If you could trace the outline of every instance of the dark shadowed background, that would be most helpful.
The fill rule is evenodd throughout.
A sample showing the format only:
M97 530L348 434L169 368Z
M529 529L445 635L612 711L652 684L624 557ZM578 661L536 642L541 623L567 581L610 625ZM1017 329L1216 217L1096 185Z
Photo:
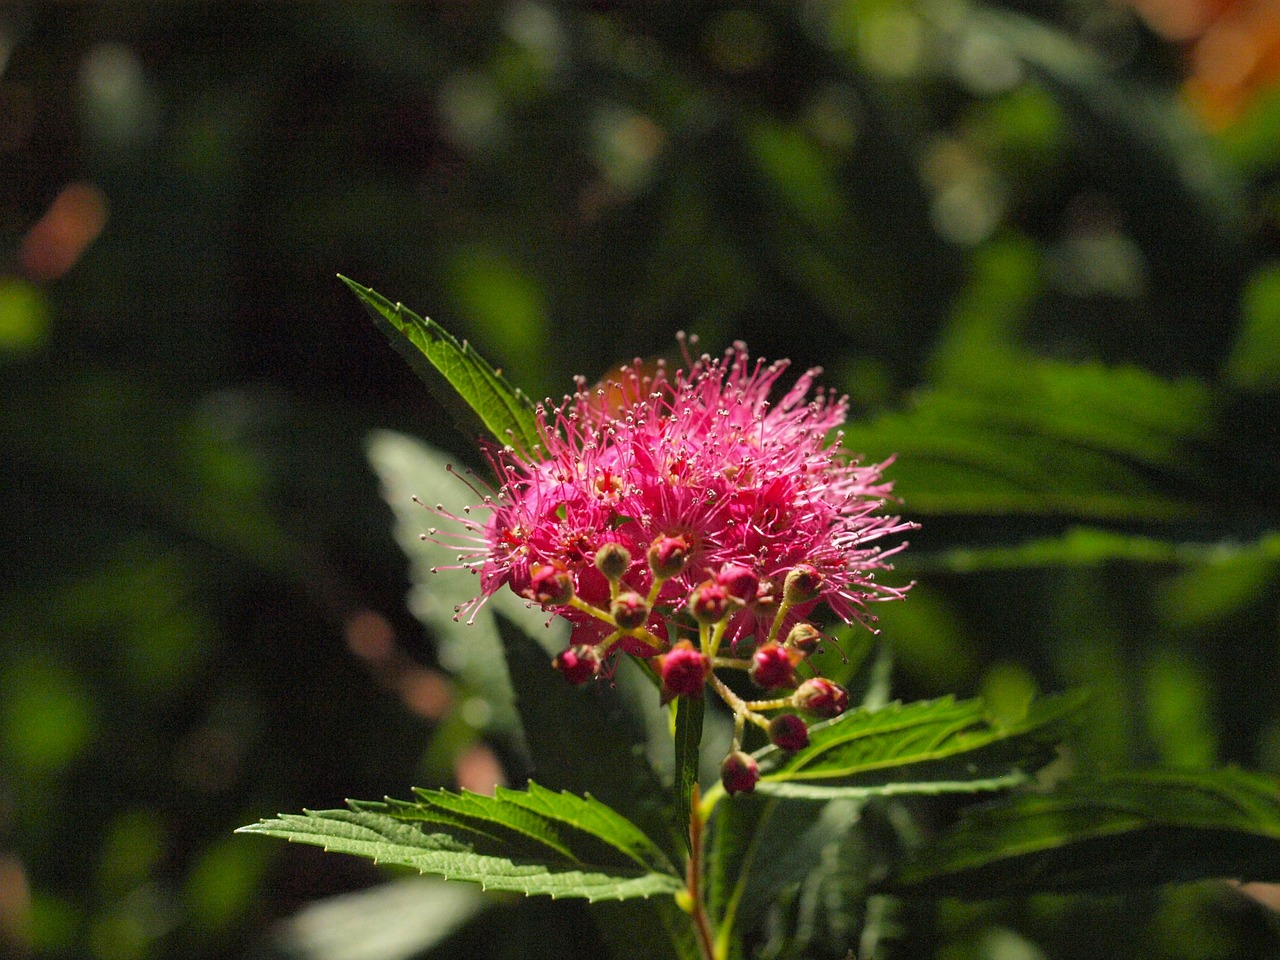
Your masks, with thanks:
M434 641L405 605L411 577L364 449L372 429L401 429L477 466L483 463L334 275L344 273L464 335L529 394L555 396L629 358L676 354L675 331L696 332L711 352L743 338L755 354L825 366L825 382L852 397L848 447L875 459L891 455L905 514L924 524L899 570L920 581L909 602L884 611L902 695L981 692L1012 711L1035 691L1093 684L1097 706L1071 754L1083 766L1243 764L1280 773L1280 516L1274 487L1280 464L1280 10L1266 0L1004 3L928 0L575 3L449 1L393 4L9 3L0 8L0 458L0 954L99 959L290 957L318 960L595 955L601 949L588 912L575 904L503 901L455 931L477 906L393 885L350 915L296 912L317 900L383 883L387 876L362 862L230 833L261 816L432 785L493 786L510 746L488 729L485 706L441 670ZM1242 958L1280 953L1275 892L1213 883L1115 897L904 906L902 930L875 955L1004 960L1062 957Z

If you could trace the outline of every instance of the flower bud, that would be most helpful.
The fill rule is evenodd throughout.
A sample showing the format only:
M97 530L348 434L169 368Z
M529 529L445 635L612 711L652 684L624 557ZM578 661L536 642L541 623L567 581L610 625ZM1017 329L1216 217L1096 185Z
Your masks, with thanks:
M690 549L687 539L683 536L668 536L664 535L656 538L652 543L647 554L648 563L655 577L665 580L678 575L683 571L687 562Z
M529 587L523 592L526 597L546 607L561 606L567 603L574 595L573 583L567 571L561 566L554 564L544 564L535 568L532 573Z
M762 645L753 653L749 674L753 682L764 689L770 689L794 686L796 679L794 669L793 652L775 642Z
M742 751L734 751L726 756L721 766L721 780L728 795L752 792L760 777L758 765L754 758Z
M756 599L760 583L759 577L749 568L734 564L729 564L722 568L716 578L716 582L723 587L730 597L744 604Z
M793 752L802 749L808 745L809 741L808 728L802 718L795 714L779 714L770 721L768 728L768 734L771 742L782 749Z
M616 543L607 543L598 550L595 556L595 564L597 568L608 580L615 581L622 577L629 570L632 558L630 553L623 545Z
M776 614L779 599L776 584L769 578L760 578L753 604L758 616L770 617Z
M802 563L793 568L787 575L784 582L784 599L789 604L798 604L812 601L819 596L823 581L823 576L816 568L809 564Z
M803 682L794 694L793 701L798 708L822 717L835 717L846 711L849 705L849 694L844 688L822 677L816 677Z
M688 641L680 641L666 654L659 658L659 671L665 691L672 696L691 695L696 696L701 694L710 671L710 663L707 657Z
M625 591L618 596L611 605L610 612L617 626L624 630L634 630L644 626L648 619L650 612L650 607L643 597L633 591Z
M569 683L575 686L581 685L593 679L599 674L601 667L601 658L594 647L583 645L575 645L561 652L552 662L553 667L561 673Z
M688 603L690 611L696 620L704 624L714 624L723 619L728 612L729 602L729 595L723 587L712 581L706 581L691 592Z
M787 647L803 655L807 656L815 651L821 639L822 635L817 629L810 624L802 621L795 624L788 634L785 643Z

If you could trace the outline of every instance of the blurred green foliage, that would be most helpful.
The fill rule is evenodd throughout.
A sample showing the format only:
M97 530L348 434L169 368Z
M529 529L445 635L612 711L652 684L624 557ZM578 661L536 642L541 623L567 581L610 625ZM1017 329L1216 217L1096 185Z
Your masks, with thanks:
M890 472L919 531L899 570L921 581L908 602L882 610L903 695L984 692L1011 714L1033 692L1089 683L1099 706L1071 756L1085 768L1234 762L1280 772L1280 509L1279 95L1263 90L1233 126L1210 134L1179 98L1184 55L1116 3L980 4L941 0L809 0L803 3L566 3L513 1L379 5L11 4L0 11L0 364L4 364L0 696L0 952L109 960L258 956L346 957L342 936L304 936L302 906L381 879L362 864L228 835L258 816L445 783L482 742L510 763L519 753L468 671L456 686L435 669L456 667L404 605L410 577L364 451L371 428L397 427L478 466L481 461L334 277L339 270L440 320L532 394L560 396L576 372L594 378L622 359L672 353L675 330L695 331L712 352L740 336L756 354L821 365L856 406L845 442L868 457L901 456ZM1280 925L1259 901L1222 884L1096 898L1043 898L978 907L920 902L886 906L861 935L863 956L1233 958L1276 955ZM618 938L619 918L559 904L499 902L459 931L477 905L464 898L433 926L387 942L385 956L526 956L531 932L541 953L592 956ZM96 236L89 213L53 215L69 184L91 184L105 201L106 227ZM809 955L843 957L850 944L830 930Z

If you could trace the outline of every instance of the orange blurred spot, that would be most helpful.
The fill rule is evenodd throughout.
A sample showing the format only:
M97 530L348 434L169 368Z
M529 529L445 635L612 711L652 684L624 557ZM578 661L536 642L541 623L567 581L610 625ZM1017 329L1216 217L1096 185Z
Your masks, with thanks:
M1132 7L1156 31L1170 41L1187 45L1189 59L1183 95L1209 128L1219 131L1233 124L1254 102L1260 93L1276 87L1280 81L1280 4L1275 0L1129 0Z
M1273 911L1280 911L1280 884L1256 882L1239 884L1240 890Z
M1256 4L1237 8L1215 21L1197 42L1192 51L1192 70L1184 89L1187 99L1212 129L1223 129L1239 118L1262 92L1275 87L1280 77L1280 10L1274 5Z
M56 280L68 272L87 248L100 234L106 223L108 214L106 197L96 186L82 182L67 185L56 197L43 217L33 225L21 242L18 259L21 270L28 279L40 282Z
M1235 4L1238 0L1131 0L1132 7L1152 29L1170 41L1179 42L1191 41L1203 34L1210 24Z
M659 369L658 363L650 361L620 365L607 372L591 390L592 402L603 413L611 417L617 417L634 406L652 390L655 377Z
M31 902L30 889L24 867L20 861L8 855L0 855L0 956L25 956L30 942Z
M500 763L491 748L484 744L477 743L468 748L456 761L455 774L459 787L465 790L492 795L498 785L505 785L505 779Z
M395 650L395 633L392 624L382 615L372 610L364 609L348 618L344 626L345 640L351 652L363 659L376 662L388 659Z
M435 671L419 668L406 670L397 678L400 695L406 707L414 713L427 719L438 720L448 711L452 702L452 688L447 678Z

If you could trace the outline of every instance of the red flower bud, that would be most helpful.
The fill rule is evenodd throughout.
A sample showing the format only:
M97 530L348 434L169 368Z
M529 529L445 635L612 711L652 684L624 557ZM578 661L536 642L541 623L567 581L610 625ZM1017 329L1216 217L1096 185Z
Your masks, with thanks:
M632 560L631 554L623 545L616 543L607 543L598 550L595 556L595 564L598 570L609 580L616 580L625 575L629 568Z
M691 592L688 603L689 608L695 619L704 624L718 623L727 614L730 600L725 588L712 581L706 581Z
M792 700L798 708L822 717L835 717L846 711L849 705L849 694L844 688L822 677L816 677L801 683Z
M600 673L601 661L598 652L591 646L578 645L569 647L553 660L552 666L561 673L569 683L576 686L581 685L595 678Z
M722 568L716 578L716 582L725 589L729 596L744 604L756 599L760 583L759 577L749 568L734 564L729 564Z
M768 733L771 742L782 749L793 752L802 749L808 745L809 741L808 729L803 719L795 714L779 714L769 722Z
M753 791L760 777L758 765L754 758L742 751L734 751L726 756L721 767L721 779L727 794L732 795L742 792L749 793Z
M815 651L821 639L822 635L817 629L810 624L802 621L795 624L791 629L785 641L785 645L803 655L808 655Z
M664 689L673 696L690 695L697 696L701 694L710 671L710 663L707 657L688 641L680 641L666 654L659 658L659 670Z
M795 679L793 653L775 642L762 645L753 654L749 674L753 682L765 689L795 686Z
M529 587L523 592L526 597L546 607L561 606L567 603L574 595L573 583L568 573L563 567L553 564L544 564L535 568L532 573Z
M684 570L691 547L684 536L668 536L662 535L653 541L647 553L648 563L655 576L660 579L667 579L676 576Z
M612 603L610 611L615 622L620 629L627 630L633 630L643 627L647 621L650 613L650 607L643 597L632 591L624 591Z
M798 604L807 602L815 599L819 596L824 578L816 568L809 564L802 563L793 568L787 575L784 582L784 599L790 604Z

